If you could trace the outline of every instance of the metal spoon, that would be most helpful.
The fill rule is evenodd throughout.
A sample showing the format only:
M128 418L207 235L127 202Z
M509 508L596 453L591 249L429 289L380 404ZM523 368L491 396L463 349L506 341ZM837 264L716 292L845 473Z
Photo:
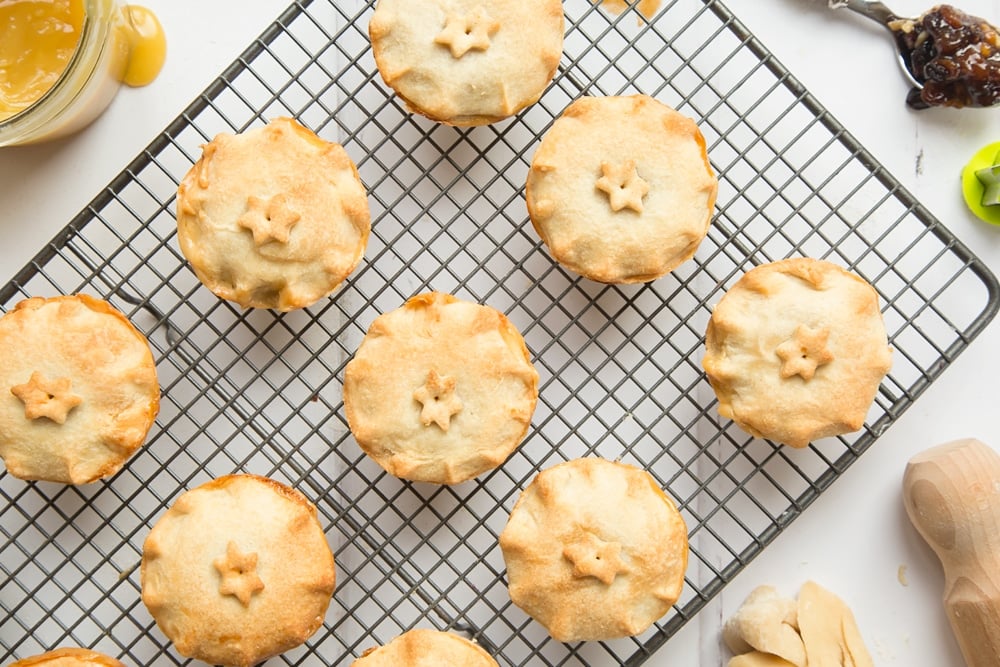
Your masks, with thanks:
M845 8L872 20L887 28L893 35L902 68L912 87L908 92L906 103L913 109L925 109L932 106L963 107L992 107L1000 105L1000 30L986 20L946 4L938 4L916 19L901 18L878 0L827 0L830 8Z
M923 83L913 74L910 52L905 43L901 38L900 23L912 20L897 15L883 3L877 0L828 0L828 4L831 9L848 9L878 23L890 31L897 49L897 59L907 81L918 91L923 88Z

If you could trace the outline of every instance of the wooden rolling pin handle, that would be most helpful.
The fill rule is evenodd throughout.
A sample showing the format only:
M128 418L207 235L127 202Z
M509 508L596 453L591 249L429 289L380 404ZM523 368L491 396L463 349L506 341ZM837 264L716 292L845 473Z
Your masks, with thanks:
M941 561L945 577L944 606L962 653L969 667L1000 667L1000 455L977 439L963 439L931 448L913 457L906 466L903 483L904 504L910 520Z

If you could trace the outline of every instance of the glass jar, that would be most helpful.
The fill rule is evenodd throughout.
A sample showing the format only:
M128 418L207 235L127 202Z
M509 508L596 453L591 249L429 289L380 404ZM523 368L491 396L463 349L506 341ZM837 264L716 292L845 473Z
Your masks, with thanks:
M85 14L77 46L65 69L51 88L28 107L0 122L0 147L38 142L65 136L81 129L96 119L108 106L121 86L129 55L129 44L124 15L116 0L83 0Z

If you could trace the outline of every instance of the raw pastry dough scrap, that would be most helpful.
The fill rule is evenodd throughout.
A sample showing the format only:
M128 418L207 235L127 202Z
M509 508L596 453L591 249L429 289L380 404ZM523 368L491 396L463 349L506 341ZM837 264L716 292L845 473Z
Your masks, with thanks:
M668 611L681 594L688 557L687 531L683 518L649 473L629 465L596 458L580 458L541 471L520 496L499 539L506 566L511 600L546 628L557 641L605 640L641 634Z
M795 664L774 655L757 651L747 653L735 656L728 662L727 667L797 667Z
M25 299L0 318L0 453L11 476L81 485L114 475L144 442L158 412L160 395L154 358L147 339L122 313L103 300L84 295Z
M723 640L732 652L738 654L756 651L777 656L798 667L806 667L806 653L798 630L796 602L780 596L776 589L770 586L760 586L753 590L735 615L726 622L723 628Z
M843 601L814 582L808 581L801 587L797 601L781 597L773 587L763 586L754 589L737 612L724 626L722 637L727 646L734 654L727 667L873 667L873 663L856 624L853 614Z
M719 401L719 413L753 435L802 448L815 439L859 430L863 425L880 383L891 366L891 352L876 290L863 279L830 262L809 258L794 258L765 264L751 269L736 282L714 308L707 328L703 366Z
M415 629L402 634L383 646L370 648L352 663L352 667L498 667L497 663L483 648L471 641L453 633L427 629Z
M806 650L807 664L811 667L873 667L873 662L863 642L852 612L843 601L814 582L806 582L800 590L798 600L798 613L800 629Z
M556 0L379 0L369 23L369 30L375 62L382 78L410 110L438 122L459 126L485 125L512 116L538 100L554 76L562 56L564 23L562 3Z
M538 377L521 334L503 314L491 307L460 300L450 295L432 292L411 298L402 307L376 317L346 370L343 389L347 422L360 447L389 473L405 479L443 484L459 484L503 463L525 436L538 398Z

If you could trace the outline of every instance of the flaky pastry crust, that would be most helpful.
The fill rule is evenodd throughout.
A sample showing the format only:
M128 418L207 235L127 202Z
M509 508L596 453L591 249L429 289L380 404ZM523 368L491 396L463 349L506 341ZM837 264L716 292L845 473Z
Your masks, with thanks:
M341 145L323 140L292 118L278 118L265 125L236 135L220 134L203 147L203 155L179 184L177 201L178 242L183 253L200 281L217 295L245 307L270 308L282 311L304 308L331 294L362 260L370 232L370 217L367 195L354 164Z
M217 665L248 667L304 643L322 624L335 586L334 559L313 506L301 493L276 481L253 475L239 474L215 479L181 495L153 527L144 542L141 569L142 599L160 628L181 655Z
M449 667L498 667L498 663L481 647L473 642L456 634L429 629L413 629L395 638L383 646L370 648L352 663L352 667L439 667L445 665Z
M613 639L641 634L670 609L681 593L689 554L686 524L672 501L666 496L649 473L628 464L583 457L542 470L520 496L499 539L506 566L511 600L546 628L554 639L564 642Z
M719 185L709 161L704 137L694 121L655 99L645 95L611 97L583 97L571 104L546 132L532 160L526 184L526 200L531 221L555 260L565 267L592 280L607 283L639 283L659 279L692 257L709 229Z
M376 64L383 79L412 111L436 121L458 126L484 125L509 117L538 100L556 72L562 53L564 22L562 3L558 0L379 0L369 24L369 32Z
M120 661L104 654L89 649L75 648L60 648L35 656L22 659L13 663L8 667L126 667Z
M403 306L376 318L345 371L344 390L345 413L351 430L362 449L392 475L406 479L444 484L459 484L501 464L525 437L536 404L538 377L523 338L511 322L495 308L460 300L450 295L433 292L411 298Z
M146 337L120 312L105 301L84 295L26 298L0 319L0 453L10 474L23 479L83 484L114 475L143 443L158 413L160 393L154 358Z
M875 289L866 281L831 262L809 258L792 258L758 266L745 273L715 306L706 333L706 352L702 364L719 400L719 414L732 420L752 435L801 448L820 438L856 431L862 427L880 383L891 367L891 353Z

